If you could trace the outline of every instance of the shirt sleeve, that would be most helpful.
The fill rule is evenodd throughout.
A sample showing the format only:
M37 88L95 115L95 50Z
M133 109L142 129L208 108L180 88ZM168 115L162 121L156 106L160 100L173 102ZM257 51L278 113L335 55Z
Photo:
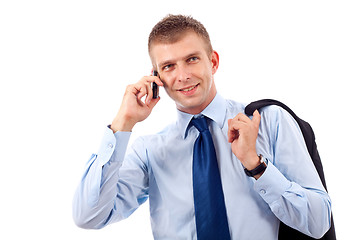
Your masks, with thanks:
M263 123L262 127L269 129L268 136L273 154L269 157L268 166L264 173L254 184L254 188L268 204L272 211L279 219L287 225L307 235L317 238L323 236L330 227L331 223L331 201L320 180L306 147L300 128L294 119L283 109L276 107L264 111L262 118Z
M79 227L96 229L101 228L112 222L120 220L130 215L140 204L146 200L146 194L144 194L146 187L146 171L144 171L143 161L139 160L140 155L133 154L129 157L125 157L131 132L117 132L114 134L111 129L107 128L97 153L92 155L86 165L84 174L74 196L73 203L73 217L75 222Z

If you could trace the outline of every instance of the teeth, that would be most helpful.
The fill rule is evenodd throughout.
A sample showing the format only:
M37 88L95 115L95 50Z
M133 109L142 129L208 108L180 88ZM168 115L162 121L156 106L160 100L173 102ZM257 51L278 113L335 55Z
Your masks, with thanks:
M182 89L182 91L187 91L185 92L190 91L196 87L196 85L194 86L186 89Z

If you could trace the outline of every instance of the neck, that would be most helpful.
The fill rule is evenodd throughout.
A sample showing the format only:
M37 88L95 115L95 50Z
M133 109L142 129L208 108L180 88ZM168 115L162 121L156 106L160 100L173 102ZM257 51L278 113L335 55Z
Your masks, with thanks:
M199 106L192 108L182 108L181 106L177 106L177 109L182 112L189 113L187 114L195 115L199 114L212 102L215 97L217 93L216 90L207 98L207 99L204 103Z

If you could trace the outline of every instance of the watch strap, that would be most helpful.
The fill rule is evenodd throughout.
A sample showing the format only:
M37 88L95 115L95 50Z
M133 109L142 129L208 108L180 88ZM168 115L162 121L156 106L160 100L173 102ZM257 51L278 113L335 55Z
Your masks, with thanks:
M253 177L258 174L262 173L267 167L266 162L265 164L264 158L261 154L260 157L260 165L253 169L254 170L249 170L245 168L244 169L245 172L247 176Z

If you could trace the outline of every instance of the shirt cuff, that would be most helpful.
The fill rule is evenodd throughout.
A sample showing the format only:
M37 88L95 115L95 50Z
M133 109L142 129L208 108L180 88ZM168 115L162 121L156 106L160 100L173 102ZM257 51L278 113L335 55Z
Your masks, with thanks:
M115 149L116 157L110 160L116 162L123 161L124 159L127 148L131 134L131 132L127 132L117 131L118 132L114 133L115 139L116 140Z
M102 140L98 151L98 154L100 157L99 161L102 166L106 164L109 161L110 157L113 162L114 161L122 161L126 151L127 147L131 134L131 132L124 132L118 131L114 134L112 130L108 127L106 129ZM118 156L117 157L111 158L112 157L113 153Z
M270 205L274 202L278 200L284 193L285 191L291 187L291 182L285 178L285 177L269 160L265 171L259 179L255 182L254 187L255 191L257 191L264 200Z

